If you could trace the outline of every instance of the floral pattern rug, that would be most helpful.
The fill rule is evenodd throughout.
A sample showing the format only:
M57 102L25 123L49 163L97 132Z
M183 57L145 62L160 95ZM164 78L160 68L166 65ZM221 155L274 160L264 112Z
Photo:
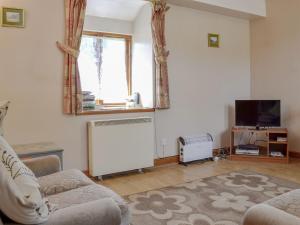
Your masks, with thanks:
M127 197L132 216L132 221L131 225L241 225L243 216L248 209L256 204L261 203L276 196L295 189L300 188L300 185L289 181L249 171L241 171L207 178L162 189L148 192L131 195Z

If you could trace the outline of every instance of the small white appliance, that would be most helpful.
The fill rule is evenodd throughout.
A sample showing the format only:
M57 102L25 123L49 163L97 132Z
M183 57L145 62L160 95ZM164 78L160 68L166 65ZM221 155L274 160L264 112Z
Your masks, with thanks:
M207 159L211 159L213 156L213 138L211 134L207 133L195 136L191 136L181 137L179 139L179 147L180 159L180 163L184 164L195 161Z

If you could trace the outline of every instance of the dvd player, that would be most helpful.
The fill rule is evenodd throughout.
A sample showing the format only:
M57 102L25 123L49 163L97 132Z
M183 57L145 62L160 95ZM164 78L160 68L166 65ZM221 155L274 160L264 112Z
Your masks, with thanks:
M239 145L238 148L244 150L259 150L259 146L252 144L247 144L245 145Z

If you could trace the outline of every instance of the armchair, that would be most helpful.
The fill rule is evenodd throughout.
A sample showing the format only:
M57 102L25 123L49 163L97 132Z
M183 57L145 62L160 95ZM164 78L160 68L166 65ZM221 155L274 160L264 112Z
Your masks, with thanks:
M49 219L44 225L109 225L129 225L129 211L126 202L118 195L111 190L103 186L96 184L86 176L80 170L71 170L61 171L60 159L56 156L47 156L22 161L37 175L41 188L41 192L48 198L49 202L55 206L56 210L52 212ZM6 218L0 218L0 225L17 225Z
M61 166L60 159L57 157L59 156L50 155L52 156L47 156L36 158L31 159L27 159L23 160L24 164L33 171L37 178L38 177L46 176L51 174L56 173L61 171Z
M300 225L300 189L299 189L281 195L267 201L261 204L254 206L247 211L244 217L243 225Z

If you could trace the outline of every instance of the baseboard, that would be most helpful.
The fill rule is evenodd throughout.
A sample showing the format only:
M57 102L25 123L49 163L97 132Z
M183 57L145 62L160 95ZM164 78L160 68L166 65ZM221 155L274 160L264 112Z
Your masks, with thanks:
M176 156L172 156L163 158L155 159L154 161L154 165L155 167L165 165L177 163L179 163L179 155L174 155ZM290 152L290 157L293 158L300 158L300 152L292 152L294 151ZM214 157L215 155L219 154L219 149L214 149L213 152ZM90 177L90 175L88 170L83 171L83 173Z
M82 171L86 176L91 177L89 173L89 170L86 170Z
M290 151L289 154L290 157L293 158L300 158L300 152L298 152Z
M176 156L172 156L163 158L155 159L154 161L154 165L156 166L160 166L170 164L179 163L179 155L174 155ZM220 149L213 149L213 156L219 155L220 153ZM229 151L229 148L224 148L228 150L226 151ZM299 155L300 157L300 152ZM228 153L229 155L229 152Z
M164 158L154 159L154 165L155 167L164 165L171 164L179 163L179 155L175 155L175 156L166 157ZM213 149L213 156L215 156L219 154L220 153L220 149ZM83 172L88 176L90 176L88 170L84 171ZM298 155L300 159L300 153L294 152L298 154Z
M179 155L175 155L175 156L168 157L157 159L154 160L154 166L160 166L168 164L177 163L179 163Z

